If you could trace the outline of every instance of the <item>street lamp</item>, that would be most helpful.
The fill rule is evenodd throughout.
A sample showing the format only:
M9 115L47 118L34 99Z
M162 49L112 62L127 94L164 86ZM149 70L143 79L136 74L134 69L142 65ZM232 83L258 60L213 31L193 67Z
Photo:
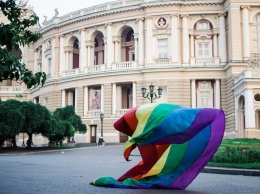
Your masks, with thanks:
M157 90L158 92L158 97L157 95L154 91L154 85L151 84L149 87L150 93L149 91L146 95L146 88L142 87L144 88L141 88L141 91L144 98L148 98L151 102L152 104L153 102L153 100L158 99L161 97L162 93L162 88L159 87Z
M24 139L24 132L23 134L23 141L22 146L25 146Z
M102 143L105 142L103 138L103 123L104 115L101 111L100 115L101 125L101 136L100 136L98 144L100 145L104 144Z

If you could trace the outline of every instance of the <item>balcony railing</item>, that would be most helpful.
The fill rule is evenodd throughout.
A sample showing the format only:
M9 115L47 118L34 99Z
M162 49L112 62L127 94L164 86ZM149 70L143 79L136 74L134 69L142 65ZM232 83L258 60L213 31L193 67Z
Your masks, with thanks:
M13 92L20 92L18 93L23 92L23 88L20 86L0 86L0 91L3 92L8 92L6 93Z
M107 65L103 64L101 65L96 65L89 67L85 67L84 69L84 73L92 73L97 72L104 71L106 66Z
M214 57L210 58L191 58L190 60L191 66L218 66L220 63L219 58L215 58Z
M89 110L91 111L87 111L87 117L92 117L90 118L96 117L100 117L100 112L102 111L98 110Z
M136 68L136 62L134 61L129 61L125 62L120 62L112 64L112 69L129 69Z
M234 84L238 83L240 80L244 79L248 79L252 78L252 79L256 78L254 79L259 79L260 77L260 70L255 69L253 70L245 70L239 74L234 78Z
M159 58L155 60L155 64L158 65L169 65L170 63L170 59L168 58Z
M129 109L117 109L116 111L116 115L119 116L121 116L125 114Z
M79 74L80 71L78 67L77 69L67 70L63 71L62 73L62 77L71 76Z

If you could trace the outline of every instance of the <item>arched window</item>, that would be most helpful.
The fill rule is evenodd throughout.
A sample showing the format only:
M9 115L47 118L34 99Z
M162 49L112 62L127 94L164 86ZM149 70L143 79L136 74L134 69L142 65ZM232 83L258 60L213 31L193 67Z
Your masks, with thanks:
M79 40L76 38L73 43L73 69L79 68Z
M207 20L204 19L197 21L194 26L195 33L194 38L195 36L195 58L212 58L213 56L213 33L212 31L213 27L211 23Z
M255 53L260 53L260 13L259 13L254 17L253 22L253 48Z

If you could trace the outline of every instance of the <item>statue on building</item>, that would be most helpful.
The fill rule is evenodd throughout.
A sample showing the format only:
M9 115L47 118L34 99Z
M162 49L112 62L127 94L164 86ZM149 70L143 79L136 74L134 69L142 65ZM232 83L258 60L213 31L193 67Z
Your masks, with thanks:
M47 16L44 15L44 21L42 22L47 22Z
M55 13L55 17L54 15L55 18L58 17L59 13L57 8L54 9Z

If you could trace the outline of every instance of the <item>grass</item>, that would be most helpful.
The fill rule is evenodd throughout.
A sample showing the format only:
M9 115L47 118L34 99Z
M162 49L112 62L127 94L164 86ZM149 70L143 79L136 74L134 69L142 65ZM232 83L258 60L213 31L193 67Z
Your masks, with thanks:
M214 156L208 164L208 166L223 167L239 168L252 169L260 169L260 140L258 139L223 139L223 140L219 148Z

